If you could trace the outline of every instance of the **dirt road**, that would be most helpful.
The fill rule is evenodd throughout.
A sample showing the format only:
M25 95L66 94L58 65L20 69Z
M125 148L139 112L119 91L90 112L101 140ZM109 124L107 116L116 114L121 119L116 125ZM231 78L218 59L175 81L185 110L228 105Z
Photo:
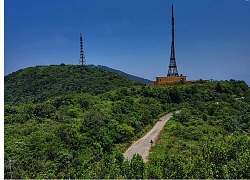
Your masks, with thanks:
M165 124L168 120L172 117L173 113L170 113L160 118L159 120L151 130L143 137L137 141L133 143L131 147L124 153L124 157L128 159L128 160L132 159L133 155L136 154L140 154L145 162L149 161L148 160L149 151L151 147L152 146L153 146ZM153 143L150 143L151 139ZM178 111L175 112L178 113Z

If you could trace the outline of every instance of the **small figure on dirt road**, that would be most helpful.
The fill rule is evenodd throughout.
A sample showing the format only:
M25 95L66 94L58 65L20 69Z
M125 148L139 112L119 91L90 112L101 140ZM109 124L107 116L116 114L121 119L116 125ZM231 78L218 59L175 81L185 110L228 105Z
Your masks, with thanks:
M153 142L151 139L150 143L152 144Z

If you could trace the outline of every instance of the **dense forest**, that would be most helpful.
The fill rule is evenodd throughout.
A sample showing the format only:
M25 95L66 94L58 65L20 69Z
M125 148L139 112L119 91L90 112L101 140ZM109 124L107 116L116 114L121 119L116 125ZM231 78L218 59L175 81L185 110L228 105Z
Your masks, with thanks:
M163 86L151 87L129 82L127 86L117 87L102 93L103 87L99 85L96 89L98 93L88 92L71 92L57 96L53 95L47 95L48 98L16 104L6 103L4 109L5 130L4 135L4 166L5 178L17 178L21 179L28 178L37 179L58 178L91 178L102 179L107 178L132 179L147 178L152 179L163 178L167 179L174 178L250 178L250 89L244 81L230 80L200 84L173 86ZM158 143L151 149L148 163L144 163L140 155L135 155L130 162L124 159L123 154L132 142L143 136L146 132L150 130L157 120L165 114L177 110L181 111L167 122ZM44 93L53 93L49 91Z
M89 93L94 95L106 92L110 90L114 89L118 87L127 87L132 86L136 84L143 84L143 82L134 82L128 79L124 76L95 66L86 66L68 65L62 64L60 65L40 66L32 67L21 69L8 75L4 77L4 99L5 103L10 104L18 105L19 104L28 103L31 101L37 101L41 102L49 98L61 95L65 95L73 92L84 93Z

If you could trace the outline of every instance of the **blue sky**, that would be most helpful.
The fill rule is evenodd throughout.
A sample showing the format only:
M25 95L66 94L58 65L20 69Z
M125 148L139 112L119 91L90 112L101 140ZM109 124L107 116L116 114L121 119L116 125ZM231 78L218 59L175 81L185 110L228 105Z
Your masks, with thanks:
M64 64L79 64L80 51L79 36L82 32L85 56L88 64L103 65L145 78L153 80L158 76L167 76L171 44L171 5L174 4L175 26L175 49L178 72L187 76L187 80L204 79L225 80L233 79L244 80L250 85L250 2L245 0L5 0L4 5L4 74L6 75L19 69L37 65Z

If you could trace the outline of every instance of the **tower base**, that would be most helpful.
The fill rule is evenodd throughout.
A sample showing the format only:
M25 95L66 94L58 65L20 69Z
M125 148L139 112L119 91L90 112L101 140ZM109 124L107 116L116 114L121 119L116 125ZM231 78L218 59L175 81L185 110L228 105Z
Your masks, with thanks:
M182 84L186 82L186 77L188 76L174 76L170 77L156 77L156 82L155 80L154 85L166 85L176 83L182 83Z
M156 77L156 82L155 80L154 84L150 84L149 86L158 86L171 85L169 86L173 85L190 84L201 84L209 82L207 81L209 80L205 80L199 79L201 80L195 80L187 81L186 78L188 76L182 76L174 77L176 76L173 76L169 77Z

